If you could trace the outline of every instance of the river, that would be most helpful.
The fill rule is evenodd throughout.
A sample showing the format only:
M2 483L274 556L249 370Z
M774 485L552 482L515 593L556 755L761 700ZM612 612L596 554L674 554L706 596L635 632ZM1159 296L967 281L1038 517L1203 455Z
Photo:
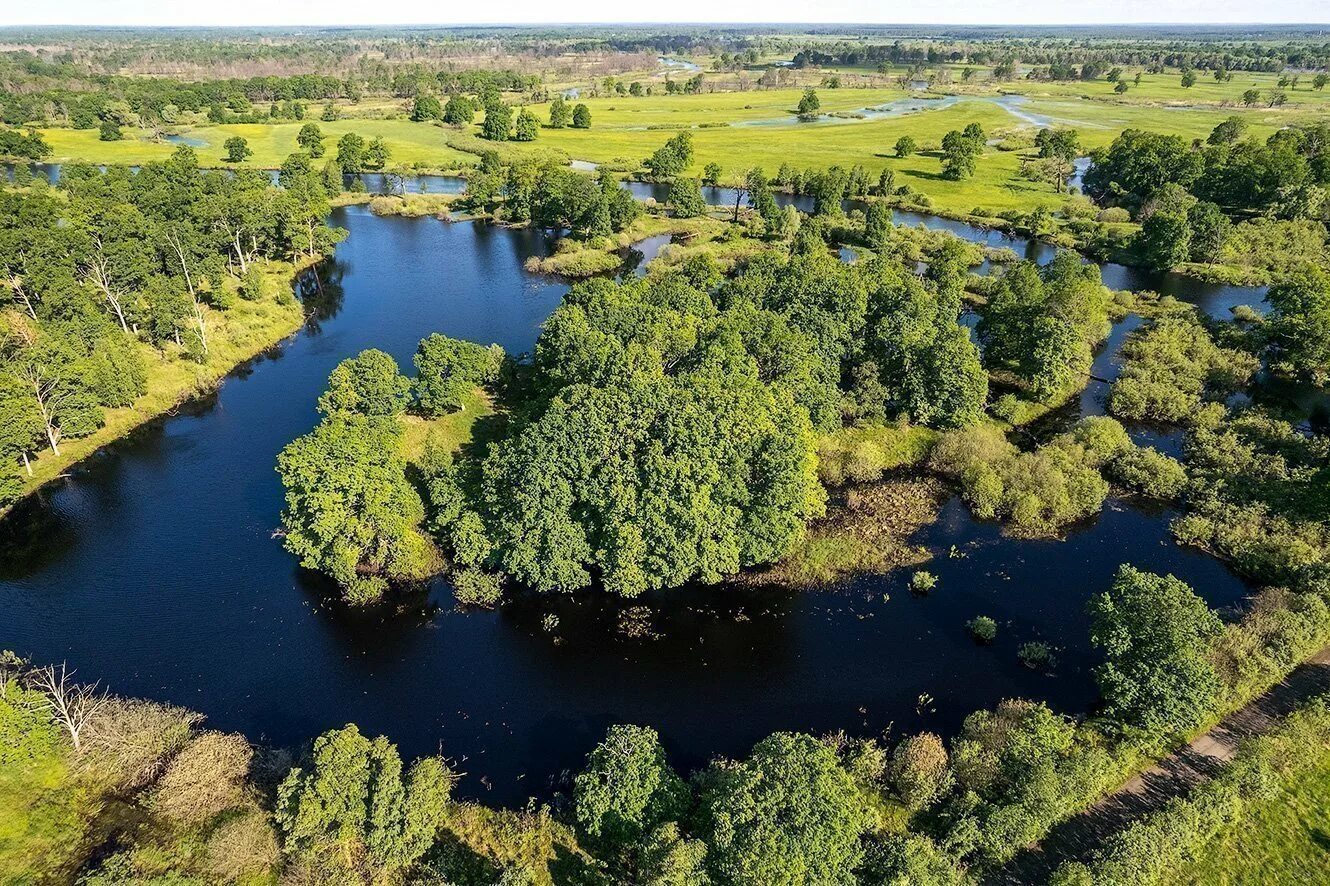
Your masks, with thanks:
M938 590L924 599L908 593L906 573L858 578L841 589L803 593L703 587L666 595L644 617L654 638L627 638L616 630L626 606L586 596L516 603L496 612L454 612L445 580L399 611L349 612L322 578L299 569L276 537L283 495L273 464L281 447L316 424L315 402L336 362L371 346L389 351L406 370L418 340L431 331L526 351L567 287L522 270L527 256L549 254L553 240L541 233L427 219L376 218L363 207L347 207L331 219L351 232L328 269L323 294L307 297L311 321L289 341L231 374L217 393L113 445L25 504L0 526L0 645L42 662L62 660L120 693L178 703L206 713L210 726L289 746L350 721L394 739L409 756L443 750L466 774L459 793L508 804L547 794L561 772L573 769L612 722L643 723L659 729L675 763L686 771L718 754L740 755L765 734L784 729L872 734L926 728L953 734L966 714L1012 695L1046 699L1058 710L1083 714L1095 700L1084 606L1090 595L1107 587L1119 562L1178 575L1219 608L1241 603L1249 588L1215 559L1172 544L1169 511L1116 500L1061 542L1014 542L952 500L918 540L937 552ZM1037 638L1058 647L1052 674L1028 670L1015 657L1018 644ZM982 648L967 637L964 622L982 613L999 621L998 641ZM541 626L551 610L560 618L552 634Z

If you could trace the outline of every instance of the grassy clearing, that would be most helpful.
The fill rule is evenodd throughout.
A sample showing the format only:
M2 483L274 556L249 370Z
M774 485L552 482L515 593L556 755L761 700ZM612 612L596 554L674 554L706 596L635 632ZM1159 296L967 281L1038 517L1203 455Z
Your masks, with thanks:
M404 433L402 442L403 452L408 461L419 462L429 443L448 453L455 452L471 440L474 423L482 417L494 414L494 407L489 394L477 387L465 397L462 410L432 419L411 415L403 416Z
M822 481L831 486L838 486L847 482L860 483L878 480L887 471L900 467L922 463L939 434L934 430L920 426L871 426L842 428L824 436L818 443L819 470Z
M254 301L235 298L227 311L208 311L210 353L205 363L200 364L175 356L168 356L146 344L140 345L147 370L147 391L132 407L105 409L106 425L93 434L82 438L62 440L60 456L43 449L32 461L33 476L26 481L25 495L60 476L72 466L104 446L194 396L214 388L222 378L239 364L261 353L297 331L304 320L303 309L295 298L278 300L277 292L290 288L295 267L286 263L272 263L265 269L266 287L264 298Z
M1207 845L1205 855L1174 881L1189 886L1282 886L1286 884L1323 882L1330 867L1330 749L1319 743L1296 748L1292 759L1284 759L1276 767L1277 788L1272 796L1249 803L1245 816Z
M880 573L925 562L931 557L927 549L910 543L909 538L921 527L933 521L946 494L944 485L932 478L909 478L892 480L851 490L836 504L828 518L810 527L803 541L785 558L765 571L744 576L745 580L760 584L777 584L792 587L825 585L847 576L863 573Z
M987 149L973 178L956 182L942 178L938 147L945 132L978 121L992 137L1015 136L1017 144L1027 140L1038 127L988 100L1000 90L1028 95L1024 110L1079 129L1086 150L1106 146L1124 127L1144 128L1193 138L1204 137L1222 119L1237 113L1250 123L1250 135L1263 138L1283 126L1312 119L1330 104L1330 96L1302 84L1283 108L1245 107L1239 103L1244 88L1270 89L1278 79L1272 75L1237 75L1225 85L1203 76L1191 90L1181 89L1176 73L1143 76L1141 86L1116 97L1107 81L1052 83L1029 81L939 85L936 95L950 90L974 97L946 108L923 110L888 119L800 125L792 113L803 91L796 89L634 97L614 96L584 99L593 117L593 129L543 129L535 143L491 143L478 138L478 124L461 130L425 123L365 116L318 124L326 135L330 157L337 138L347 131L384 138L392 153L392 163L453 172L476 164L478 151L496 149L507 160L526 153L570 157L632 169L680 128L694 128L695 163L687 174L700 175L705 165L718 162L730 178L756 165L773 174L785 162L800 168L863 165L874 179L883 168L893 169L897 185L908 185L928 196L937 210L963 215L981 207L988 216L1006 210L1029 211L1041 205L1056 209L1065 198L1048 185L1020 179L1021 152ZM184 133L208 143L197 150L204 164L223 166L223 141L235 135L245 137L254 153L247 165L274 168L295 149L301 122L193 126ZM137 132L120 142L102 142L93 130L45 129L55 159L138 164L167 156L175 147ZM822 113L848 113L908 96L896 88L819 90ZM907 158L895 158L892 147L901 135L911 135L923 150ZM548 118L547 104L529 106L542 121ZM375 114L385 109L350 107L349 113ZM758 121L778 121L778 125L739 126Z
M419 165L423 168L452 171L475 165L476 157L448 146L447 140L454 130L430 124L399 120L349 118L331 122L315 121L325 135L326 157L334 157L337 138L349 131L367 137L381 136L390 148L392 164ZM305 122L233 124L187 128L184 135L206 142L206 146L194 148L203 166L231 166L224 159L224 141L233 136L245 137L254 155L242 165L276 169L289 154L298 150L295 138ZM53 151L52 161L82 160L91 162L136 164L167 158L178 147L170 143L154 141L145 131L126 130L126 139L110 142L100 141L96 130L49 129L42 132Z

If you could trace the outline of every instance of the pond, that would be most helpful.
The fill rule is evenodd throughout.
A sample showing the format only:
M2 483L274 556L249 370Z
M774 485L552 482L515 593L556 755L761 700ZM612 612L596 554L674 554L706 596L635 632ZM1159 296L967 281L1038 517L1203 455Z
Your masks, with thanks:
M1172 544L1168 512L1116 501L1062 542L1014 542L952 500L918 540L935 550L939 588L926 599L909 594L906 573L860 578L837 590L797 592L736 588L690 589L668 595L645 614L587 596L514 603L497 612L454 612L445 580L397 612L347 612L320 577L300 570L276 536L283 493L273 466L279 449L316 424L315 402L336 362L371 346L389 351L407 370L418 339L432 331L525 351L567 287L523 271L525 258L549 253L554 243L542 233L426 219L380 218L350 206L331 219L349 230L319 292L306 285L310 322L293 339L233 373L219 391L111 447L35 497L0 525L0 645L42 662L67 660L85 680L99 679L117 692L187 705L206 714L212 727L292 746L348 721L393 738L409 756L443 750L467 774L458 792L505 804L545 795L561 772L576 767L610 723L630 722L654 725L680 768L697 767L716 754L739 755L772 730L793 729L867 734L928 728L951 734L970 711L1012 696L1044 698L1062 712L1084 713L1095 699L1083 606L1090 595L1107 587L1120 561L1180 576L1215 606L1237 605L1250 589L1216 560ZM1036 673L1017 662L1016 646L1036 638L1058 647L1053 673ZM968 638L963 624L980 613L999 621L998 642L981 648ZM650 637L630 639L616 629L623 619L648 626ZM550 610L560 617L552 635L541 627Z

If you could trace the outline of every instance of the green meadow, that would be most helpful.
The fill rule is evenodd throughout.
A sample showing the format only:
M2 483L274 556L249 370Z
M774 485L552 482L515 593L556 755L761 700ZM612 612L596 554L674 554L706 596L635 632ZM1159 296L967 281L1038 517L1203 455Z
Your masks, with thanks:
M1146 76L1124 96L1115 96L1108 81L1061 83L1019 80L1000 83L1001 90L1028 96L1017 113L996 103L994 84L984 82L982 71L974 84L938 85L936 94L951 90L963 94L958 103L887 118L800 123L794 113L803 89L789 89L672 95L590 97L584 100L592 115L592 129L542 129L536 142L500 144L504 155L553 151L577 159L632 169L680 128L692 130L696 157L689 174L700 175L707 164L719 163L726 179L739 179L748 168L760 166L771 176L785 162L803 169L863 165L874 179L884 167L894 171L896 183L926 194L934 208L951 213L1027 211L1041 205L1054 208L1064 199L1049 184L1025 180L1019 173L1026 150L987 149L972 178L959 182L942 178L938 147L945 133L977 121L991 137L1004 139L1004 147L1026 148L1038 127L1020 115L1027 113L1079 130L1085 150L1106 146L1125 128L1139 128L1203 139L1218 122L1237 113L1249 122L1251 135L1263 138L1283 126L1317 118L1330 100L1304 81L1282 108L1243 107L1239 99L1244 88L1271 89L1278 80L1274 75L1238 74L1227 84L1202 76L1191 89L1182 89L1177 72ZM394 164L436 170L458 170L476 163L475 151L489 145L478 138L480 121L462 129L382 117L406 114L406 102L345 107L348 117L320 124L331 157L338 137L349 131L385 139ZM245 138L254 154L247 165L274 168L295 149L300 122L192 126L182 133L207 143L197 149L204 165L225 165L223 143L233 135ZM175 146L131 130L123 141L102 142L94 130L49 129L43 132L57 159L135 164L165 157ZM846 89L818 89L822 113L847 115L912 95L896 88ZM893 144L904 134L914 138L921 150L906 158L894 157ZM543 122L548 119L549 104L528 105Z

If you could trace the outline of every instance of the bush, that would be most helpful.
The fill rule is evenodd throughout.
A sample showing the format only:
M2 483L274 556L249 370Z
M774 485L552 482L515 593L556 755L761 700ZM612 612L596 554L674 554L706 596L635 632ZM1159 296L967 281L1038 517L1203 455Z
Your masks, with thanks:
M1100 211L1097 216L1097 220L1102 223L1126 223L1131 221L1131 217L1130 213L1127 209L1120 207L1110 207Z
M898 744L893 753L890 768L890 778L892 786L907 808L914 810L924 808L943 795L950 786L949 758L941 739L935 733L925 732L907 738Z
M173 755L189 740L193 727L202 720L202 715L179 707L134 699L113 698L97 712L86 728L83 740L87 766L116 790L128 790L141 787L157 775L164 761Z
M246 798L246 782L253 753L248 743L242 736L209 731L196 736L173 759L157 783L152 796L152 806L159 813L177 822L187 824L203 824L217 814L241 806Z
M1037 641L1023 643L1018 649L1017 655L1024 665L1032 669L1041 670L1051 667L1054 661L1052 647L1045 643Z
M993 619L987 616L978 616L967 622L966 626L976 641L986 644L992 642L997 634L997 624Z
M452 577L455 601L460 605L491 608L498 604L502 597L502 575L474 567L466 567L455 572Z
M1114 415L1144 421L1185 422L1196 415L1207 390L1226 392L1244 385L1259 366L1257 359L1249 354L1217 347L1203 327L1191 318L1170 317L1160 319L1132 335L1122 348L1123 369L1110 394L1109 409Z
M1097 417L1080 423L1070 432L1059 436L1033 452L1021 452L992 424L944 434L934 446L929 462L936 471L959 480L963 495L976 515L984 519L1002 518L1008 520L1012 531L1025 536L1051 535L1067 524L1099 512L1109 488L1098 470L1105 460L1130 442L1116 421Z
M281 858L275 832L265 813L255 810L238 817L228 818L207 838L205 862L209 873L219 882L270 882Z
M937 578L931 573L925 570L918 570L911 577L910 584L910 588L913 593L921 595L926 595L930 593L934 590L937 584Z
M1187 476L1185 469L1181 463L1151 447L1132 447L1112 461L1109 466L1109 474L1114 480L1135 493L1165 501L1176 499L1186 486Z

